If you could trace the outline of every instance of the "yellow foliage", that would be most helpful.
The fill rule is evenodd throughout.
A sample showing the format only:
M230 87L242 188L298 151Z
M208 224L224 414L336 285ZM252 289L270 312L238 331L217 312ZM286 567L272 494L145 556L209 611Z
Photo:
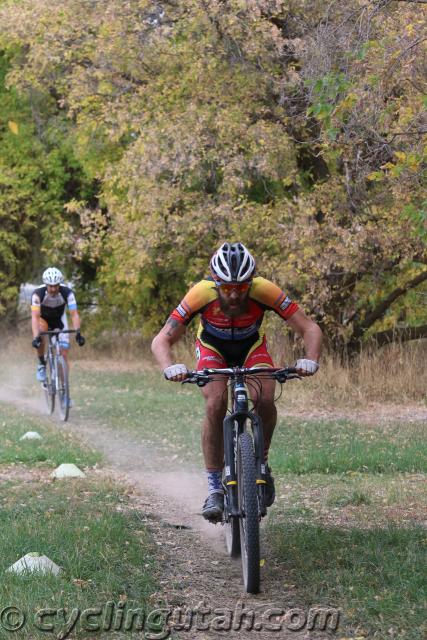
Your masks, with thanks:
M18 124L14 121L9 121L8 124L8 126L10 130L14 135L18 135L19 133L19 128Z
M69 228L72 260L90 259L98 268L96 286L103 288L102 305L120 307L127 322L144 325L146 332L157 327L188 285L204 275L210 254L223 239L241 239L255 252L260 272L280 282L320 323L336 345L368 331L365 320L391 293L411 280L424 259L421 161L422 153L422 68L417 41L422 29L417 8L384 3L371 13L366 0L328 4L299 0L295 3L185 0L159 5L148 0L109 0L101 4L82 0L25 0L0 6L0 45L20 50L7 77L10 86L34 95L58 127L65 127L80 165L99 187L95 198L71 192L66 213L80 221L78 230ZM393 309L387 309L387 322L396 320ZM9 129L17 136L19 126L10 120Z

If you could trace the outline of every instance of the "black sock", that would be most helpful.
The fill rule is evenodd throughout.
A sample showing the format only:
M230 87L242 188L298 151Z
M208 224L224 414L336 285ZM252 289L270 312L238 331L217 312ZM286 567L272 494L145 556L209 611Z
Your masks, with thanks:
M39 356L39 360L40 364L45 366L46 364L45 356L43 355L44 356Z

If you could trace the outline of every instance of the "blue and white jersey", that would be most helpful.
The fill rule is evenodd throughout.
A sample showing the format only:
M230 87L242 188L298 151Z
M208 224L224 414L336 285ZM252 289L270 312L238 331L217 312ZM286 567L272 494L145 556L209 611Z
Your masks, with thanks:
M47 290L47 285L42 286L37 288L33 292L31 300L31 310L38 311L39 309L41 318L47 321L49 325L56 324L64 320L66 307L71 311L77 309L77 302L73 291L68 287L60 284L58 293L54 295L49 294Z

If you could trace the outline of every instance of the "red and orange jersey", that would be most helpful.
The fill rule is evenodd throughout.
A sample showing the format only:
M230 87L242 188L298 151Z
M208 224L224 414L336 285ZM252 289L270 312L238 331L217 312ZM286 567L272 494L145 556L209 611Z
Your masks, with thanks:
M212 279L205 279L199 282L190 289L176 309L172 312L171 318L186 326L196 314L200 314L201 320L200 333L203 329L217 338L228 340L237 340L247 338L260 331L265 311L272 310L286 320L292 316L298 309L298 305L294 302L274 283L261 277L254 277L248 295L248 303L246 311L237 317L229 317L222 311L215 283Z

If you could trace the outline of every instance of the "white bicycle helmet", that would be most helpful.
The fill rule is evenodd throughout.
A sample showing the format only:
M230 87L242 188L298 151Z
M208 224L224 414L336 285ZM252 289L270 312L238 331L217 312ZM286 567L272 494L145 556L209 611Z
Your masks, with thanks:
M238 242L234 243L230 243L226 242L218 249L211 259L210 266L213 276L224 282L243 282L248 280L253 277L255 270L255 260L247 249L243 244Z
M60 284L63 280L63 275L57 268L51 267L45 270L42 277L43 283L47 285L55 285Z

